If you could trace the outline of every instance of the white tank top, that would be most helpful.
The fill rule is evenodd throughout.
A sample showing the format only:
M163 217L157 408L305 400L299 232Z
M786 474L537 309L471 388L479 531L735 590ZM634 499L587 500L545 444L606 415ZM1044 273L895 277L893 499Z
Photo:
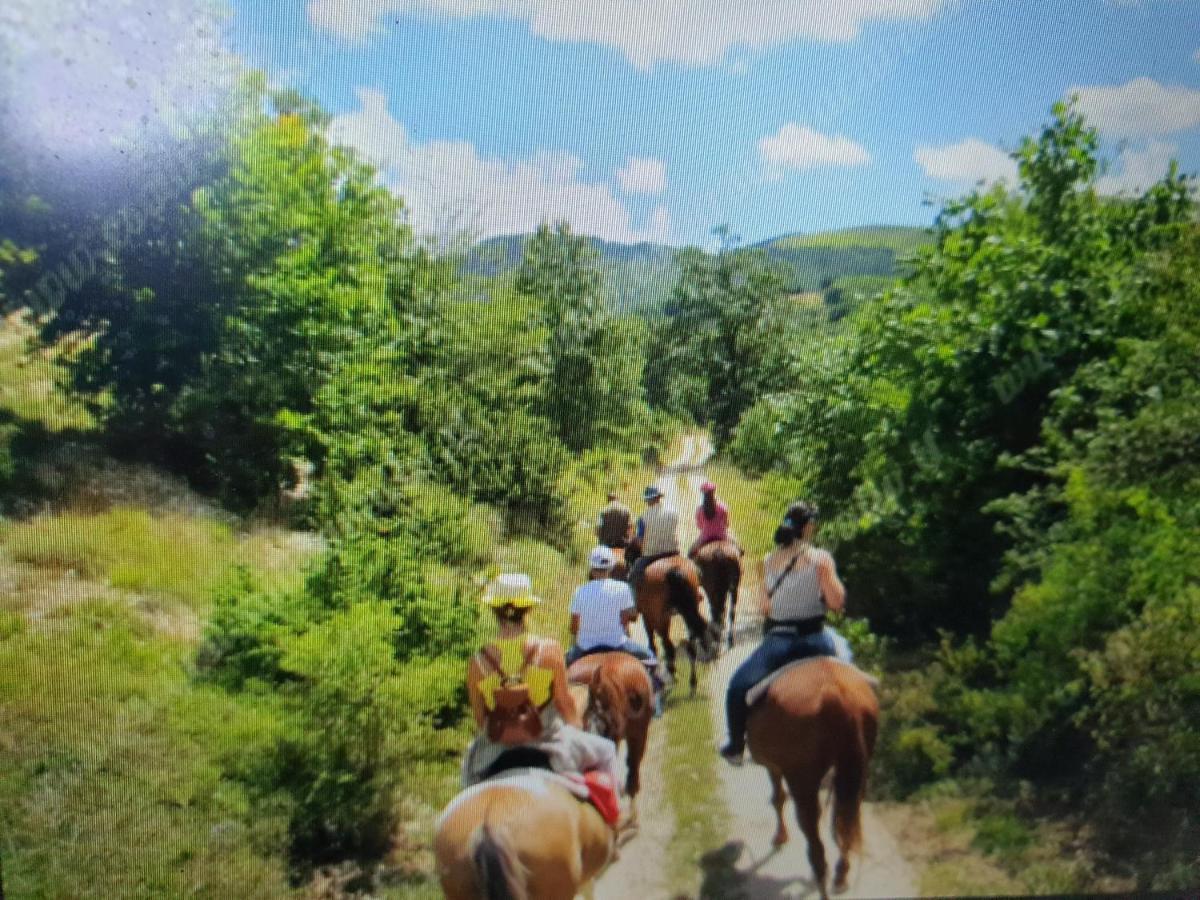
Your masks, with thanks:
M823 616L826 610L822 594L818 565L830 558L827 551L810 547L807 559L798 562L779 580L791 556L785 557L778 568L774 570L764 563L767 587L778 585L770 601L770 618L777 621L805 620Z

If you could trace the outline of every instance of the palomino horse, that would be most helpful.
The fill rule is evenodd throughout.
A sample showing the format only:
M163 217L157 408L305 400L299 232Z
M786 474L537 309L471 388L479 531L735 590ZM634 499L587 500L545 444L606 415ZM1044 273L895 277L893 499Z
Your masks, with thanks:
M588 655L574 662L567 672L569 683L589 686L583 721L588 730L612 740L619 748L623 739L627 744L625 794L630 797L630 824L637 819L636 797L640 790L640 767L646 748L648 732L654 709L653 685L642 663L630 654L614 651Z
M821 812L818 790L828 771L833 769L833 824L840 855L835 871L834 890L846 888L850 855L861 843L860 810L865 791L868 766L875 744L879 709L874 690L867 677L849 665L829 658L817 658L785 671L770 685L765 695L752 710L748 723L748 746L753 759L768 769L773 788L772 800L777 816L777 830L772 843L777 847L789 840L782 810L790 791L800 827L808 841L808 853L821 898L826 898L827 863L819 832Z
M683 619L689 635L686 646L690 661L689 686L694 695L698 685L697 662L709 662L714 658L719 647L714 639L715 628L703 619L700 610L702 597L698 568L684 556L672 556L655 561L645 569L639 582L634 588L637 609L642 617L649 647L657 655L656 635L661 640L667 669L673 679L676 673L676 651L670 635L672 614L678 613ZM636 541L631 541L626 551L626 560L631 568L641 550Z
M434 849L442 890L447 900L570 900L581 892L590 897L592 883L612 859L615 851L615 833L591 804L578 800L569 791L537 772L478 784L462 792L448 806L437 823Z
M711 620L718 630L718 642L725 627L725 613L728 608L728 646L732 647L734 643L734 629L736 606L742 573L741 554L736 545L729 541L714 541L705 544L696 552L694 558L700 572L701 582L710 604Z

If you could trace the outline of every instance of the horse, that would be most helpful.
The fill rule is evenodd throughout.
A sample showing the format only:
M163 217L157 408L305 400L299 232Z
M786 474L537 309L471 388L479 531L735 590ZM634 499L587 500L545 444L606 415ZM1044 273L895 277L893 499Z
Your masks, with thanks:
M705 621L700 611L702 596L698 568L684 556L671 556L656 561L646 568L634 590L637 609L642 618L649 648L658 656L656 636L661 639L666 667L672 678L676 675L675 646L670 637L671 618L676 612L682 617L689 635L686 646L690 662L689 684L693 696L698 686L697 662L710 662L717 652L714 626ZM625 558L630 568L642 550L636 539L627 546Z
M695 552L694 560L699 569L703 588L708 597L711 611L711 620L718 629L718 643L725 626L725 613L728 603L728 645L731 649L734 644L734 626L738 594L742 575L741 554L736 545L729 541L715 541L704 544Z
M777 824L772 846L779 847L789 840L782 810L790 791L800 828L807 839L809 858L821 898L826 899L827 863L819 832L821 809L818 790L828 772L833 769L833 828L840 856L835 869L834 890L846 889L850 855L861 843L861 805L865 792L868 768L877 735L879 708L874 689L866 676L848 664L828 658L816 658L784 671L768 688L765 695L751 711L746 732L751 759L768 769Z
M612 740L619 749L622 740L627 742L625 794L630 798L630 825L637 820L637 796L640 790L640 766L646 749L648 732L654 711L653 685L642 662L621 650L587 655L573 663L567 673L569 683L589 685L582 718L588 730Z
M610 577L617 580L626 581L628 576L629 568L626 557L626 549L623 547L611 547L614 556L615 562L613 569L611 570Z
M534 772L494 781L486 781L462 791L446 808L437 822L434 847L438 876L446 900L573 900L579 892L590 898L593 882L614 858L616 845L615 832L591 804L580 801L565 788Z

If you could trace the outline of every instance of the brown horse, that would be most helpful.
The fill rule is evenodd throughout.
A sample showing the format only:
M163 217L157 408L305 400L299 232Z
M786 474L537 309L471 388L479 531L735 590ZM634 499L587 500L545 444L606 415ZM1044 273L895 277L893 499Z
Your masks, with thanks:
M778 820L773 843L777 847L789 840L782 810L790 791L800 827L807 840L809 858L821 897L826 898L827 863L819 832L821 812L818 790L828 771L833 770L834 831L840 855L835 871L834 890L846 888L850 855L861 844L861 804L865 793L867 772L877 733L879 705L869 679L850 665L827 658L818 658L792 668L777 678L753 710L748 721L748 746L753 759L768 769L773 788L772 799Z
M438 821L434 845L438 875L447 900L572 900L580 892L590 897L592 883L615 856L615 833L591 804L579 801L568 790L536 773L479 784L463 791L450 803Z
M687 627L688 635L686 647L690 661L689 686L694 695L698 686L697 662L709 662L714 658L719 647L714 626L705 621L700 611L702 596L698 568L684 556L678 555L659 559L645 568L639 583L633 587L637 609L642 617L649 647L658 656L656 636L661 640L667 670L674 679L676 672L676 650L670 634L672 616L678 612ZM640 546L635 539L626 549L626 560L631 568L640 553Z
M711 620L718 630L718 643L725 628L725 613L728 608L728 647L734 647L734 626L737 600L742 575L741 554L736 545L729 541L714 541L705 544L696 551L694 559L699 569L703 588L708 597L711 611Z
M588 655L574 662L567 672L569 683L589 685L583 721L586 728L613 741L619 749L622 740L627 742L625 794L630 797L630 823L637 820L636 798L640 790L640 767L646 748L648 732L654 709L653 685L642 663L630 654L616 651Z

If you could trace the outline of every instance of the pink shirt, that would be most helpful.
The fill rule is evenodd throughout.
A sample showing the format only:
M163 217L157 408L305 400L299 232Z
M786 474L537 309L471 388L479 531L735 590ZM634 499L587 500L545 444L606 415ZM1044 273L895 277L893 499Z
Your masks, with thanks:
M717 501L715 516L710 519L705 515L703 505L696 508L696 523L699 530L699 539L706 542L711 541L724 540L728 539L729 513L727 506L722 501Z

